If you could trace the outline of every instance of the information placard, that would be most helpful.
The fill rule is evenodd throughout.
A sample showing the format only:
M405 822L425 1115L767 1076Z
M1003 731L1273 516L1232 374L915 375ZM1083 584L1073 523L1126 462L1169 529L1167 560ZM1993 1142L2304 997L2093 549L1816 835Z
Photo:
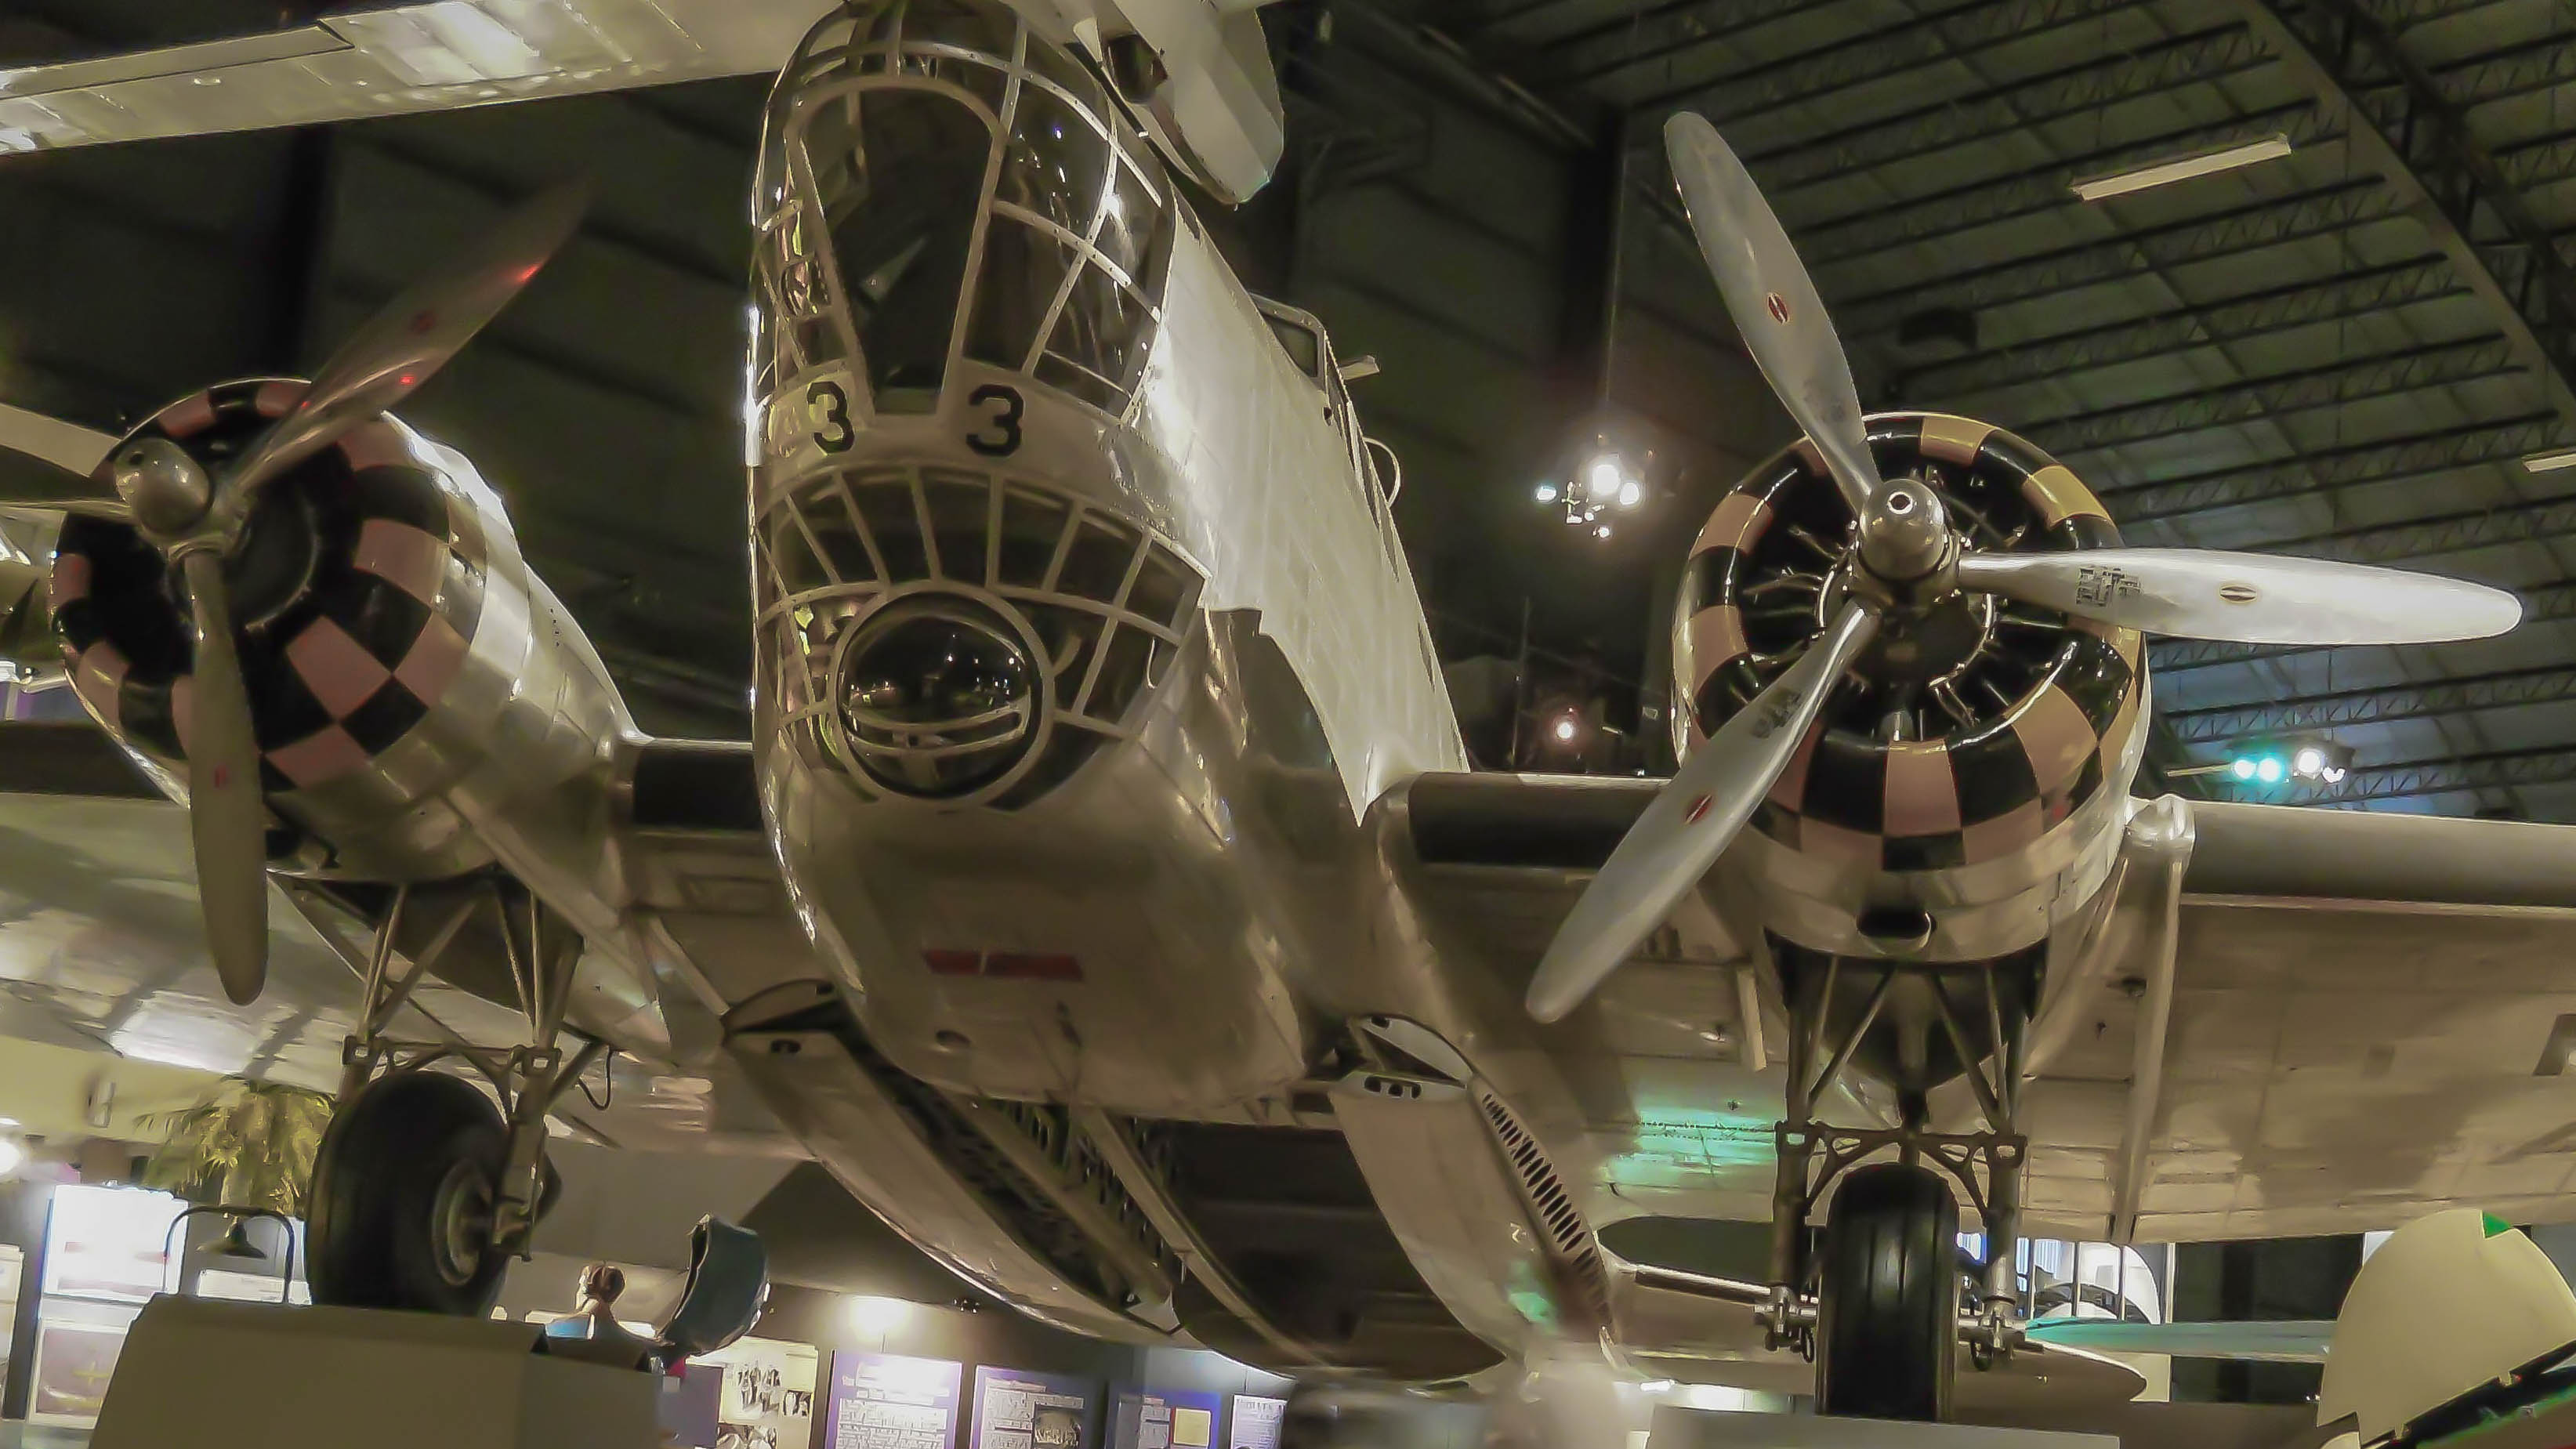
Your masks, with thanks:
M836 1351L832 1357L831 1386L821 1449L954 1449L956 1418L963 1366L958 1362L866 1352Z
M1239 1394L1232 1397L1230 1424L1228 1434L1228 1449L1279 1449L1287 1403L1284 1398Z
M978 1366L975 1376L973 1449L1097 1449L1098 1384L1094 1381L993 1366Z
M1208 1392L1129 1388L1118 1391L1113 1449L1214 1449L1217 1418L1223 1402L1219 1394Z

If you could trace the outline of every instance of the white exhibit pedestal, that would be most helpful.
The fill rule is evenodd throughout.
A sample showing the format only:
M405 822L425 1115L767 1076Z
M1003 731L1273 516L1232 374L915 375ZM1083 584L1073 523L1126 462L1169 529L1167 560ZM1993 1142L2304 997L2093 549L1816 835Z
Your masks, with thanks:
M651 1374L582 1363L541 1353L537 1325L352 1309L244 1304L164 1296L147 1305L130 1329L90 1444L95 1449L338 1449L363 1445L370 1449L565 1449L653 1449L662 1442L656 1419L658 1380Z
M1666 1405L1655 1409L1648 1449L2122 1449L2119 1437L2092 1434L1778 1414L1705 1410Z

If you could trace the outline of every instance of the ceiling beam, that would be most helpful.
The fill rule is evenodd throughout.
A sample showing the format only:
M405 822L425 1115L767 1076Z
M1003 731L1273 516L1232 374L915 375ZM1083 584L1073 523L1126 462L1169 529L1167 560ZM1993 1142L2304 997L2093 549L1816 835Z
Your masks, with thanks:
M2286 459L2171 478L2141 486L2099 490L2116 521L2131 522L2164 520L2363 485L2440 478L2465 468L2505 464L2549 447L2566 432L2555 413L2535 413L2495 423L2476 423L2410 437L2376 438Z
M2326 278L2307 279L2155 314L2030 339L1982 353L1920 366L1902 375L1896 389L1909 398L1955 400L2151 359L2172 357L2314 325L2381 313L2415 303L2459 295L2460 289L2442 258L2431 256Z
M2260 787L2224 782L2218 786L2219 797L2261 803L2310 805L2355 804L2369 801L2503 790L2576 782L2576 748L2549 747L2353 768L2339 784Z
M2357 160L2374 171L2490 310L2522 367L2540 382L2550 406L2576 419L2576 350L2576 272L2561 258L2548 231L2428 71L2404 52L2397 33L2360 0L2233 0L2246 22L2346 133Z
M1908 315L1933 304L1986 309L2033 302L2084 287L2337 232L2397 213L2400 204L2386 189L2368 178L2356 178L2288 197L2255 201L2218 213L2088 240L1946 276L1921 277L1834 305L1845 339L1892 331Z
M1745 160L1774 206L1796 207L1787 197L1797 189L2014 134L2070 116L2099 116L2117 105L2222 80L2269 63L2262 46L2244 26L2227 26L2013 80L1970 96L1945 95L1913 109L1748 154Z
M2547 666L2453 679L2337 692L2288 701L2220 706L2170 712L2165 717L2185 743L2213 743L2385 722L2469 713L2576 699L2576 668Z
M2069 185L2072 177L2113 174L2184 154L2247 143L2281 133L2298 147L2335 139L2314 125L2314 107L2302 101L2213 122L2196 123L2083 152L2054 155L2041 165L1800 224L1795 235L1803 260L1818 270L1911 245L1917 245L2079 204Z
M2519 364L2508 340L2491 335L2416 347L2277 374L2257 376L2181 394L2038 421L2020 429L2029 440L2061 460L2130 444L2222 427L2276 420L2295 414L2515 373Z
M2150 641L2149 660L2154 672L2166 674L2314 653L2333 646L2299 645L2251 645L2235 643L2176 639ZM2556 581L2516 591L2524 604L2523 623L2576 619L2576 579Z
M2134 0L1973 0L1895 24L1871 29L1801 53L1699 75L1634 98L1630 107L1657 121L1661 110L1676 104L1694 104L1718 124L1824 96L1887 76L1956 58L1957 54L2088 22L2134 6ZM1669 78L1680 63L1723 50L1723 37L1709 37L1662 49L1642 49L1614 38L1601 47L1579 46L1567 55L1569 78L1601 86L1639 69L1661 64Z

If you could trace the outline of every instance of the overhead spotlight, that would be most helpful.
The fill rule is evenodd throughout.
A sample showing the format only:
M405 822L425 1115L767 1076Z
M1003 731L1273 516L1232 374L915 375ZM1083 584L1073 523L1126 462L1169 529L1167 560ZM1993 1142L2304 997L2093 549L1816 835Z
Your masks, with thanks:
M1635 508L1642 499L1642 485L1638 480L1628 479L1620 483L1616 500L1622 508Z
M1597 527L1595 533L1597 538L1606 540L1612 536L1612 528L1605 524Z
M1537 485L1535 492L1536 501L1543 504L1557 501L1559 494L1558 488L1554 483L1544 482Z
M2229 769L2230 774L2239 781L2251 781L2256 773L2256 763L2252 758L2240 756L2231 762Z
M1589 492L1592 497L1608 497L1619 493L1622 482L1622 471L1615 456L1601 456L1586 465L1585 476Z
M2283 778L2284 772L2282 761L2278 757L2266 755L2256 763L2256 776L2262 783L2269 784L2277 783Z
M1558 719L1552 729L1552 735L1559 743L1571 743L1578 733L1578 725L1575 717L1569 714Z
M2339 784L2347 777L2348 769L2344 767L2329 765L2322 769L2319 777L2325 784Z
M866 1334L883 1335L901 1327L910 1315L913 1305L901 1299L869 1295L856 1295L849 1300L848 1317L853 1327Z
M2304 746L2299 749L2293 759L2292 772L2301 778L2316 778L2322 775L2326 767L2326 758L2323 751L2314 746Z

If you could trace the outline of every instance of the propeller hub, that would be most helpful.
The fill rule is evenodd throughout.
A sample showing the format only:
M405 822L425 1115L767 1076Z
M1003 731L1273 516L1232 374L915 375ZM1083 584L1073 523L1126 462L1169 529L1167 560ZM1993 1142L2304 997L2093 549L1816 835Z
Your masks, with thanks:
M1859 561L1869 573L1890 584L1908 584L1927 579L1955 561L1959 546L1938 493L1918 480L1902 478L1887 481L1858 512Z
M214 482L202 465L179 444L164 437L140 437L118 450L110 464L111 482L145 532L167 539L184 534L208 514L214 497Z

